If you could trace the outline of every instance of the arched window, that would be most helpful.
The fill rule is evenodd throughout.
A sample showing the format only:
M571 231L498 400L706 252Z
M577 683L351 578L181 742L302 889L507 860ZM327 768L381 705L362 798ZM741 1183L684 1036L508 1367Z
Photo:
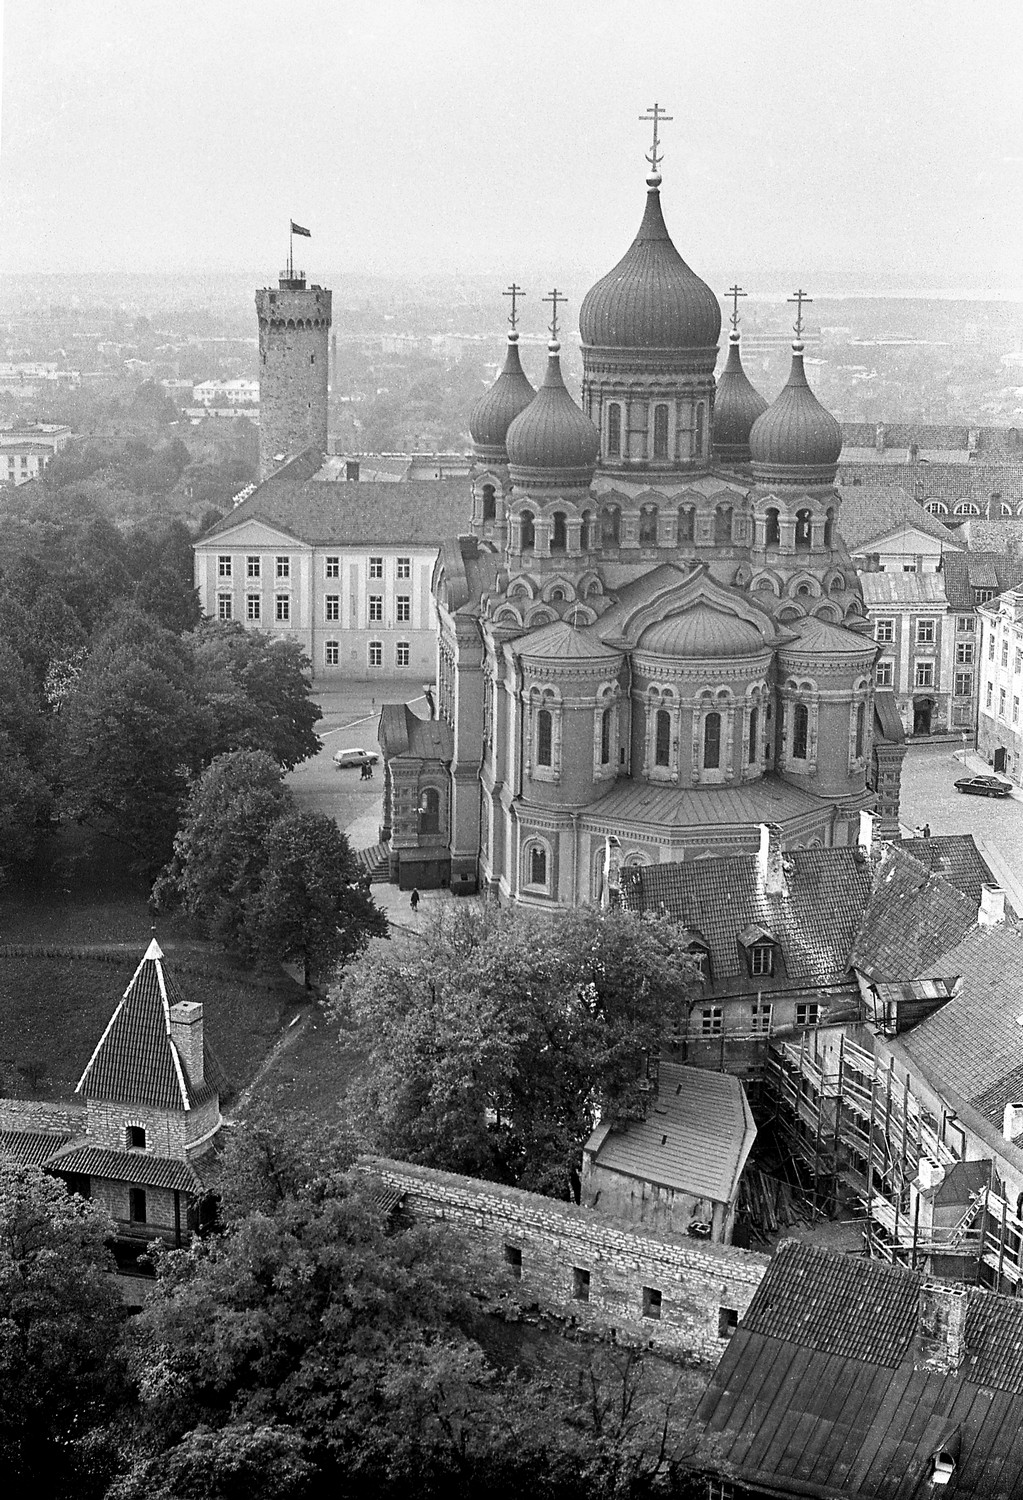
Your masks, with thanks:
M668 459L668 405L659 404L654 407L654 424L653 455L654 459Z
M532 511L526 510L521 513L520 521L521 547L522 551L532 550L535 545L535 517Z
M806 705L797 702L794 709L793 722L792 757L803 760L807 759L809 719L809 714Z
M926 512L932 515L944 515L948 513L948 506L939 501L928 501L924 508Z
M604 545L617 547L620 542L621 518L620 509L616 506L611 506L601 512L602 537Z
M703 769L717 769L720 765L721 743L721 713L714 711L707 714L704 721L703 754Z
M671 734L671 716L667 710L661 709L656 712L655 725L655 765L665 767L670 766Z
M812 517L809 509L801 509L796 512L795 548L803 550L809 550L811 546L812 524Z
M546 887L547 883L547 852L543 846L535 844L530 847L529 856L529 884Z
M657 545L658 517L658 508L652 504L642 507L640 514L639 533L639 542L641 546L652 547Z
M855 759L862 759L864 752L865 724L865 704L861 702L858 706L856 716L855 743Z
M954 510L954 514L958 516L979 516L980 512L979 507L974 504L966 502L962 502L955 505Z
M714 519L714 539L716 544L730 544L732 537L732 508L727 506L719 506L715 508Z
M621 450L621 406L617 403L611 403L608 408L607 423L607 452L609 456L620 456Z
M482 490L482 518L484 522L493 521L496 517L496 495L495 486L486 483Z
M420 810L419 833L424 834L437 834L440 829L440 793L434 788L426 788L423 794Z
M824 544L826 548L831 549L834 543L835 508L829 507L826 513L824 532Z
M544 708L537 711L536 726L536 759L538 765L548 767L552 766L552 715L550 710Z
M580 549L585 552L589 550L592 544L593 516L589 510L583 512L581 520L580 535Z
M765 546L780 546L780 518L778 508L770 507L765 514Z
M611 763L611 708L605 708L602 712L600 726L600 763L605 766Z
M553 513L552 522L553 522L550 546L551 552L565 552L567 543L566 522L565 512L557 511Z
M695 452L694 456L698 459L702 457L704 445L705 413L704 403L697 403L696 412L695 443Z
M758 728L759 714L758 707L753 706L749 715L748 738L748 763L752 765L756 763L758 758Z
M691 507L680 507L678 514L678 543L692 543L695 539L695 509Z

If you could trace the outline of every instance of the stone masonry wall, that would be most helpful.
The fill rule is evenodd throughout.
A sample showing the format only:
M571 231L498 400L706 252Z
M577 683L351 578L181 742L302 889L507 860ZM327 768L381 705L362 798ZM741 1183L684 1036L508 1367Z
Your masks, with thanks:
M265 289L256 292L260 369L260 481L273 472L275 454L295 456L311 446L327 453L329 335L331 323L331 291L318 287Z
M186 1153L185 1148L186 1116L184 1111L176 1112L143 1105L117 1103L90 1099L88 1103L87 1126L88 1144L100 1149L122 1151L127 1149L126 1130L129 1125L139 1125L146 1129L146 1149L150 1154L184 1160Z
M76 1103L55 1103L4 1097L0 1099L0 1130L45 1131L79 1133L85 1130L85 1105Z
M737 1317L743 1316L768 1265L767 1256L726 1246L698 1243L685 1237L617 1224L577 1206L519 1190L383 1158L362 1157L358 1167L406 1193L406 1207L417 1221L444 1221L480 1249L491 1276L489 1290L613 1336L621 1343L646 1345L669 1357L687 1355L716 1365Z

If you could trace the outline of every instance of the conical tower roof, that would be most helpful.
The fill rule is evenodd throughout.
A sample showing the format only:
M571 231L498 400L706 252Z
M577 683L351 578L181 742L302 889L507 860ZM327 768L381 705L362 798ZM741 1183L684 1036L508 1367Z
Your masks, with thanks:
M747 378L741 362L738 332L734 331L729 336L728 357L724 368L717 380L713 422L713 448L715 458L727 463L748 463L750 458L749 436L754 423L768 409L768 403Z
M507 431L506 446L512 483L525 488L588 487L592 480L599 449L599 432L573 400L564 383L560 366L560 345L555 341L548 345L549 356L545 379L531 404L514 419Z
M509 332L505 363L494 385L476 402L469 419L469 427L477 455L482 460L493 463L507 463L505 441L510 424L534 399L536 392L523 371L518 350L518 333Z
M588 291L580 310L580 330L584 346L620 349L711 348L717 344L721 323L719 303L711 289L686 263L676 249L665 226L660 203L660 176L656 173L647 179L648 192L644 215L637 236L621 261Z
M803 365L803 343L797 340L792 347L792 365L788 382L776 399L754 423L749 436L749 444L755 479L766 486L799 485L805 487L826 487L834 484L837 464L842 448L841 425L815 397L807 382Z

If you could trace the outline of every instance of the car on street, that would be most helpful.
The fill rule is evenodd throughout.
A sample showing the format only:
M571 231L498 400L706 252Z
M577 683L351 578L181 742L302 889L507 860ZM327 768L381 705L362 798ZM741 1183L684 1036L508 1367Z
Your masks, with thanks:
M334 763L338 769L371 766L375 765L380 759L378 752L356 747L337 750L333 757Z
M955 783L956 789L961 793L983 796L1002 797L1007 797L1011 796L1012 784L995 776L974 776L959 779Z

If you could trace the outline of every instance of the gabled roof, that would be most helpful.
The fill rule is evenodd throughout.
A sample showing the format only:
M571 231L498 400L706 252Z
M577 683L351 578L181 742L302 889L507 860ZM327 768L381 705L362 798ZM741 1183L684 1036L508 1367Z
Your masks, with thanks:
M841 487L838 529L850 552L864 550L868 542L882 540L910 527L952 548L958 546L948 528L925 510L903 489L897 485L885 486L861 485Z
M944 575L946 595L951 608L972 610L975 603L974 590L994 588L998 594L1016 585L1023 577L1023 563L1015 562L1006 554L993 551L949 552L944 559L942 569Z
M724 1473L739 1486L774 1494L874 1500L900 1500L929 1493L934 1454L950 1445L957 1453L949 1494L1011 1500L1023 1485L1023 1360L1023 1308L1017 1300L973 1288L966 1291L965 1359L950 1372L915 1358L918 1333L925 1334L920 1317L921 1279L914 1272L789 1241L780 1245L713 1377L697 1415L702 1428L695 1465Z
M978 901L974 901L916 861L902 846L888 845L877 868L872 890L849 955L852 964L870 979L889 981L917 978L932 960L956 945L976 922Z
M154 938L150 944L89 1061L75 1091L87 1098L148 1105L164 1109L188 1111L212 1097L217 1092L212 1069L204 1065L205 1082L199 1088L192 1084L171 1037L170 1007L181 999L165 969L163 952Z
M757 1132L743 1086L737 1078L724 1073L663 1062L659 1065L658 1090L645 1119L623 1121L612 1129L599 1126L586 1145L598 1167L719 1203L730 1204L738 1190L739 1179Z
M983 886L1000 884L978 849L972 834L948 834L902 841L902 845L915 861L946 881L969 898L975 910L979 907Z

